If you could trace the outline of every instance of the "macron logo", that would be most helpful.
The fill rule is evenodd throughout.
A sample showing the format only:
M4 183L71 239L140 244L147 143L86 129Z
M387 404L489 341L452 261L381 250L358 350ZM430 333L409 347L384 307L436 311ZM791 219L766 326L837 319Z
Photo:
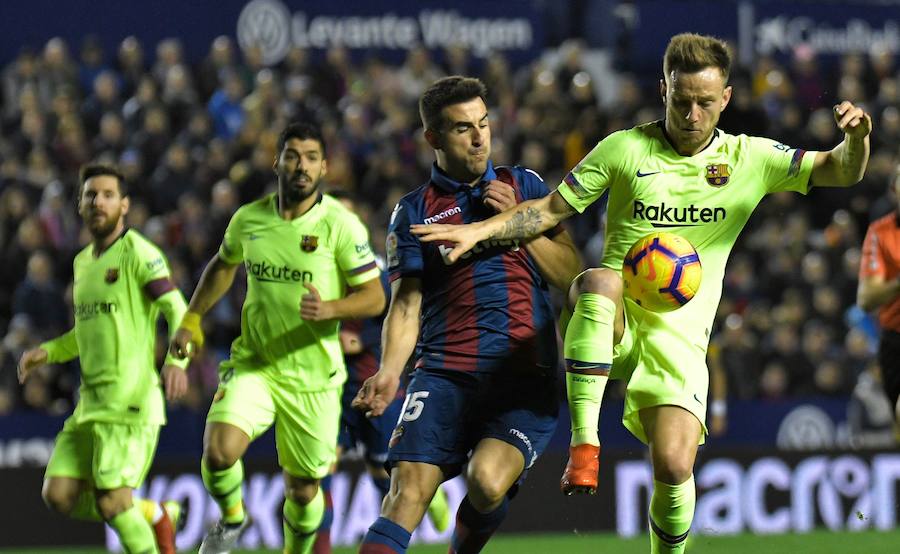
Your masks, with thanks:
M431 224L451 216L457 214L461 213L461 208L457 206L444 211L438 214L424 219L423 222L425 224Z

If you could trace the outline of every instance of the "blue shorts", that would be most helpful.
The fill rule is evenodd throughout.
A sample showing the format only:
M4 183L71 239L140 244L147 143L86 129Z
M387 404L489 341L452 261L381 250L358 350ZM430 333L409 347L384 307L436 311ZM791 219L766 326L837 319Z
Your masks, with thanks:
M529 468L544 450L556 428L559 404L556 377L541 375L478 374L420 369L416 371L408 387L402 415L391 437L388 464L393 465L400 461L424 462L444 467L445 474L454 475L467 460L471 450L484 438L496 438L518 448L523 455L525 468Z
M371 464L381 466L388 458L388 445L392 431L399 418L404 398L399 397L389 405L381 416L370 418L366 417L364 411L353 408L351 404L361 385L357 383L352 383L348 381L344 387L342 395L342 410L338 441L338 445L346 452L354 449L361 443L363 447L365 459Z

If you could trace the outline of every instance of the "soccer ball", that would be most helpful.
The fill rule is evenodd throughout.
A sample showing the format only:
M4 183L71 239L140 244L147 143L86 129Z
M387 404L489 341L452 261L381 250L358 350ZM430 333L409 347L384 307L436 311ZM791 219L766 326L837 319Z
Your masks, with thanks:
M645 309L656 312L668 312L679 308L691 300L699 289L702 275L702 269L698 253L688 240L678 235L667 232L654 232L636 241L624 258L622 271L624 283L625 294Z

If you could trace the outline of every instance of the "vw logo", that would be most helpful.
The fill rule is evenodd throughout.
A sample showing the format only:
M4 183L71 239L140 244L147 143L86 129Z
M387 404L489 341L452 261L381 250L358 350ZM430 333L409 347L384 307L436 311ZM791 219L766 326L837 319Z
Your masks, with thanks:
M261 49L263 61L268 66L279 62L284 58L291 46L290 19L290 12L280 0L252 0L244 7L239 16L237 26L237 36L239 45L245 50L255 46Z

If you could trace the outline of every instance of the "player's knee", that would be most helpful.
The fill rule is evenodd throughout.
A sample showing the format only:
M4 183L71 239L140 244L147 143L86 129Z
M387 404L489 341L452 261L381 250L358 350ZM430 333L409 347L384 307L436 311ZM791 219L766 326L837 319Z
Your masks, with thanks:
M206 447L204 453L204 462L209 470L216 471L221 471L231 467L240 459L240 453L232 449L227 448L223 443L216 441L211 441Z
M593 293L602 295L617 301L622 297L623 291L623 283L621 277L615 272L606 268L596 268L586 270L577 276L570 287L569 295L571 302L573 294L577 302L577 296L583 293Z
M131 491L115 490L117 491L109 491L105 493L98 493L97 498L97 508L102 518L106 521L110 521L116 516L130 508L132 504Z
M309 504L315 497L319 489L318 481L299 481L289 478L285 480L285 497L302 506Z
M430 499L422 487L409 483L399 483L395 486L392 485L391 489L385 499L385 506L389 511L393 508L397 508L401 507L408 508L418 507L424 510Z
M682 452L672 449L654 457L654 475L655 479L661 482L673 485L681 484L689 479L693 471L692 457L687 453Z
M466 474L466 479L467 489L471 500L476 509L485 510L500 503L507 492L508 488L505 483L499 482L494 473L487 468L483 467L473 467L471 464Z
M67 515L71 513L74 508L77 501L77 491L72 491L58 487L53 486L49 483L45 483L41 494L44 502L48 508L60 514Z

